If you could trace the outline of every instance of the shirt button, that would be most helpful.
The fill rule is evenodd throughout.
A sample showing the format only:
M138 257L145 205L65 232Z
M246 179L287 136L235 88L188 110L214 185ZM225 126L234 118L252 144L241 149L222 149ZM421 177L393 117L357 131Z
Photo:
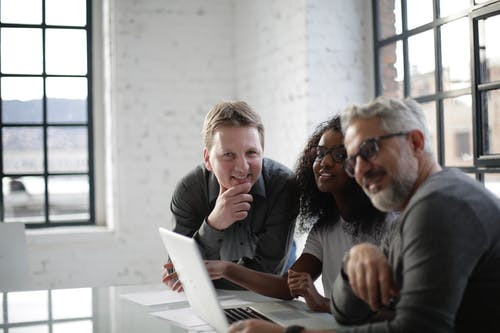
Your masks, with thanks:
M240 242L240 245L243 246L245 244L242 242Z

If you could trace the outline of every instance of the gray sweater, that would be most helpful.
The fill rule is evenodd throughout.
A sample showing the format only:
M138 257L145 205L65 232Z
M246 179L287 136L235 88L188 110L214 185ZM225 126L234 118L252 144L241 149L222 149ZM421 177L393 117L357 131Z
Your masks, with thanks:
M499 331L500 299L500 200L480 184L458 170L446 169L431 176L420 186L401 215L387 252L388 260L393 272L393 277L401 292L394 308L394 316L392 320L338 329L339 332L488 332ZM334 284L331 307L335 318L342 323L366 322L371 313L367 305L353 295L348 283L340 274Z

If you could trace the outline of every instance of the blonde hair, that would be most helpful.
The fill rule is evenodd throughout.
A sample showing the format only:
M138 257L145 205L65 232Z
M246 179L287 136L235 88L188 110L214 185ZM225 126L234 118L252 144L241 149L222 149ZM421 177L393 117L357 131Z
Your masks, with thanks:
M257 128L259 135L262 148L264 147L264 127L261 118L246 102L240 101L233 101L231 102L222 102L215 105L207 114L204 121L202 132L202 138L204 146L210 151L211 148L213 136L218 129L225 126L240 127L249 126Z

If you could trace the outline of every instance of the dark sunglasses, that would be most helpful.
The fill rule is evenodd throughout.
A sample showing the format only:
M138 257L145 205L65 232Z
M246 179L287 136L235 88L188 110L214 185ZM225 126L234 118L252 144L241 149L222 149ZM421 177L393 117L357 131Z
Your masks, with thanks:
M371 159L375 158L380 149L379 141L384 139L388 139L394 137L407 135L410 132L399 132L377 137L371 138L364 141L359 145L359 152L351 156L346 159L344 164L344 168L346 172L350 177L354 177L357 157L359 156L366 161L370 161Z
M334 162L338 163L342 163L346 160L347 154L344 145L338 145L330 148L327 148L323 146L317 146L313 147L310 149L310 153L314 156L316 161L320 161L322 160L328 155L331 157Z

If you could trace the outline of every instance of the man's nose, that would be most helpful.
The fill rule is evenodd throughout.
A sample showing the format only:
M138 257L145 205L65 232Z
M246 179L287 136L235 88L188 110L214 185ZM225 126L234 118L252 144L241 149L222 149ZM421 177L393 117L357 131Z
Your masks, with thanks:
M356 158L355 173L355 177L359 184L363 178L367 171L371 170L372 164L368 161L366 160L362 157L358 155Z
M241 171L244 172L248 171L249 167L249 164L246 157L245 156L241 156L236 159L236 167L237 171Z

